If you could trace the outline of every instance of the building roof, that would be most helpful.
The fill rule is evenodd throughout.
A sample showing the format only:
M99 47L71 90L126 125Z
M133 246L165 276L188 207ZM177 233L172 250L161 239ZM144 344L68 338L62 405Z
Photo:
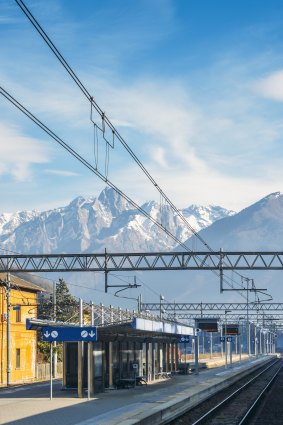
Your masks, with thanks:
M11 285L12 288L17 289L17 287L30 290L36 292L45 292L45 290L39 286L33 283L23 279L14 274L11 273L10 275ZM7 273L0 273L0 281L5 281L6 283L7 277Z

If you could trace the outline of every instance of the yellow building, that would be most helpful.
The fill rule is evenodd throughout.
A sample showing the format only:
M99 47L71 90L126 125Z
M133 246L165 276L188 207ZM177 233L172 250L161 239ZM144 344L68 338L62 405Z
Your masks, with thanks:
M36 331L26 330L26 318L36 318L37 312L37 293L44 290L36 285L20 278L10 273L11 290L10 288L10 312L11 334L11 371L10 378L11 384L27 382L33 380L35 376L37 337ZM0 386L5 386L7 383L7 296L6 289L7 273L0 273L0 363L0 369L1 373L0 378Z

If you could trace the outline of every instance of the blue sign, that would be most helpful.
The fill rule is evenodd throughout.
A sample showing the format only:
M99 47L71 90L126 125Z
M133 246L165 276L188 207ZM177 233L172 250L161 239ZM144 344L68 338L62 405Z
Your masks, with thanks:
M97 341L97 327L43 327L43 341L75 341Z
M17 307L13 307L13 310L15 310L19 311L20 310L20 306L15 306Z
M232 342L232 337L227 337L227 342Z
M188 335L182 335L181 337L180 335L179 342L180 343L189 343L190 340Z
M220 342L223 342L221 343L225 342L225 337L220 337Z

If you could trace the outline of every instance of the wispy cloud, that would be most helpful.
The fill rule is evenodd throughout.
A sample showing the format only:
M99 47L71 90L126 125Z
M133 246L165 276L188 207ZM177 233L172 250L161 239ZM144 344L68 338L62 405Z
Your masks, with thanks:
M262 96L266 98L271 99L278 101L283 101L283 70L279 70L268 75L267 77L259 79L254 85L254 88L257 93Z
M77 176L81 175L75 172L63 170L49 169L44 169L43 171L44 173L53 174L61 176L67 176L65 177L73 176Z
M25 136L18 127L10 123L0 122L0 174L5 174L12 175L17 180L24 180L29 179L32 165L46 163L49 161L49 153L46 147L37 139Z

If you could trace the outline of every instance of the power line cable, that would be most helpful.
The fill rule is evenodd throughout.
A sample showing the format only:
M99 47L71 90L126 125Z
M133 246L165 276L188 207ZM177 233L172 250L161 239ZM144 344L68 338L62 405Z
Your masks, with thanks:
M136 209L144 215L161 230L165 232L169 236L173 239L188 252L192 252L189 247L180 240L172 233L162 225L159 221L154 218L145 210L141 207L127 195L102 174L91 165L88 161L79 154L65 142L43 123L6 91L4 88L0 87L0 93L11 103L46 133L62 147L70 153L74 157L115 191ZM223 281L231 287L231 284L223 275ZM218 272L214 270L211 271L218 276L220 276ZM197 256L198 260L200 258Z
M102 119L103 135L105 131L105 124L107 124L113 134L113 138L116 137L141 169L160 194L161 196L191 231L204 245L210 252L215 252L209 245L190 224L180 211L167 196L149 172L135 154L130 147L119 133L110 120L95 101L82 82L69 64L65 59L41 26L29 9L22 0L15 0L15 1L34 27L68 73L87 99L91 104L91 111L93 106ZM106 151L106 159L105 157L106 164L109 160L109 151ZM106 180L107 182L108 169L105 163L105 170ZM162 229L168 234L166 229L162 224L162 217L161 222ZM241 277L242 275L236 271L233 272ZM109 150L109 144L106 140L108 148ZM179 244L184 247L183 243Z
M161 197L167 202L179 217L191 231L204 245L210 252L215 252L190 224L179 210L171 201L167 196L129 146L119 133L106 115L95 101L79 78L48 36L34 16L22 0L15 0L18 5L51 50L79 88L91 104L91 109L93 106L102 119L103 136L105 132L105 122L112 132L114 142L114 136L118 139L151 182L159 192ZM108 179L109 148L109 142L105 138L106 144L105 171L106 182ZM162 223L162 216L161 219L161 224L162 228L168 235L172 237ZM234 273L241 277L242 275L234 270ZM180 245L183 246L182 242Z

